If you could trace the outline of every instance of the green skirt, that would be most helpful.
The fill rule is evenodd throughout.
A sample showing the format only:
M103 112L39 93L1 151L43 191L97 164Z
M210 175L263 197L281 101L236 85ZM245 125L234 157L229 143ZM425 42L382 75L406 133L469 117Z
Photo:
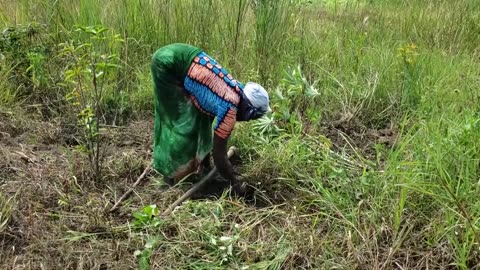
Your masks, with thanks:
M154 86L154 102L155 112L154 135L153 168L165 176L178 181L189 174L197 170L201 162L212 149L213 140L212 117L199 111L195 106L183 88L183 84L186 73L194 57L202 50L185 44L174 44L160 48L153 56L151 69Z

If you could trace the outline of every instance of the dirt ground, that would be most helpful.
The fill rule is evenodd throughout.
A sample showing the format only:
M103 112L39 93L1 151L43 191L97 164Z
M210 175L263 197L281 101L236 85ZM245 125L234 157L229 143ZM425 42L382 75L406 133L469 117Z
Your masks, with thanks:
M85 156L74 150L78 142L76 129L60 120L47 122L33 118L17 119L11 115L0 115L0 190L4 198L10 199L9 204L13 210L8 225L4 231L0 231L0 269L56 269L60 266L65 269L121 269L136 268L138 263L133 254L135 250L142 247L144 243L130 237L128 233L115 233L115 237L109 237L108 232L115 232L116 228L124 225L133 220L132 213L148 204L156 203L160 209L165 208L189 188L191 181L177 188L167 188L161 180L161 176L152 171L117 212L109 213L110 209L115 202L136 180L150 162L151 135L153 128L153 119L133 122L124 127L106 127L108 145L105 156L104 180L100 182L90 181L88 175L88 164ZM194 195L192 199L202 199L220 196L229 185L217 175L215 185L209 185ZM260 207L271 203L269 199L261 196L251 196L247 201ZM98 237L94 245L90 242L76 240L84 234L93 234L101 232L104 237ZM241 171L239 158L233 160L234 165ZM192 181L200 177L192 177Z
M46 122L34 119L15 120L11 117L3 116L0 122L0 190L5 198L11 198L12 214L6 230L0 232L0 269L57 269L60 265L68 269L104 269L113 267L117 269L126 269L137 265L132 254L138 245L129 241L128 236L122 237L99 239L95 246L79 241L71 242L75 234L68 231L88 232L111 231L114 227L127 223L130 213L120 211L115 214L109 214L108 210L116 198L122 194L140 174L148 163L148 149L152 127L152 121L136 122L124 128L109 128L108 133L110 144L106 157L104 174L106 178L101 182L92 182L87 178L88 165L84 156L73 150L77 141L73 128L58 121ZM133 205L141 205L140 197L132 196ZM97 258L105 258L105 263ZM153 196L156 192L151 190Z

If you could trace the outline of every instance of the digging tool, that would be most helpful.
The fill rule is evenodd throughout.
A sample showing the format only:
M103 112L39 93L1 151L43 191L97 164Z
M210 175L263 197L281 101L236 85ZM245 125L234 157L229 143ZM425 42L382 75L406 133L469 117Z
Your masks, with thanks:
M210 172L198 182L193 186L178 199L173 203L164 211L162 215L165 216L169 215L174 209L176 207L179 205L191 196L197 191L207 182L208 182L217 171L217 168L214 166ZM237 150L236 147L233 146L228 149L227 155L229 159L234 155Z

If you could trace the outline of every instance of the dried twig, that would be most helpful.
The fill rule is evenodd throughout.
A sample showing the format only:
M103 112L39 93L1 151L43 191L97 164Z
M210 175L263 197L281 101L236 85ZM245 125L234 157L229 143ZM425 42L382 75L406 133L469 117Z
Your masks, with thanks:
M110 210L110 212L112 212L116 210L121 203L123 201L132 193L134 189L145 177L151 170L152 169L152 165L150 163L145 169L142 174L138 177L136 181L129 190L122 195L122 196L114 205Z
M31 158L24 153L19 151L15 151L13 152L20 156L21 159L27 163L34 163L37 161L33 158Z

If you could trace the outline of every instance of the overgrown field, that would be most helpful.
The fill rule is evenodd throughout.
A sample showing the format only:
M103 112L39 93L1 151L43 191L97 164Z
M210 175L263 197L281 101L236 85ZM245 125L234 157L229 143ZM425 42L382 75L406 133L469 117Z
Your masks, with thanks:
M93 0L0 0L0 244L0 269L412 269L480 269L480 0L310 0L162 0L120 1ZM192 180L169 189L163 185L161 175L151 171L116 213L108 211L150 163L153 131L153 93L149 62L157 47L174 42L185 42L204 48L241 81L260 81L270 93L274 114L255 122L237 124L230 144L241 149L236 167L255 189L255 196L247 200L231 197L227 189L214 198L198 194L166 217L158 215L190 187Z

